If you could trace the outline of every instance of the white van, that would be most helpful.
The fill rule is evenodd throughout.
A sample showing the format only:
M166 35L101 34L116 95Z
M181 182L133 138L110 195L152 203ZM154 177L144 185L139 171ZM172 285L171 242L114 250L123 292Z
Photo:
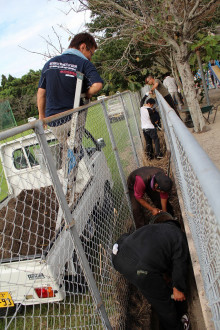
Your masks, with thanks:
M44 162L41 149L35 135L32 134L0 145L0 156L9 191L10 198L4 202L0 208L0 221L4 223L4 228L0 235L1 244L0 252L3 257L0 266L0 299L7 305L1 304L0 308L10 308L17 304L28 305L60 301L66 297L66 278L70 276L77 281L78 268L73 240L63 221L59 223L58 228L52 230L52 220L42 226L41 247L33 255L33 248L37 248L34 243L32 247L28 246L21 254L13 242L19 241L21 247L22 232L25 228L25 221L31 223L26 232L36 236L36 243L38 238L36 233L31 230L31 225L35 223L36 227L40 225L37 220L40 212L46 217L48 212L52 212L50 207L45 211L40 211L40 205L35 211L33 205L39 204L39 197L35 197L36 193L46 189L53 190L52 182ZM105 145L103 138L96 140L89 131L85 130L80 153L74 202L70 206L78 234L88 243L92 241L97 227L105 221L107 212L110 218L113 213L113 206L111 196L112 180L105 156L102 149ZM46 137L56 165L58 175L62 181L61 157L59 155L62 150L51 132L47 130ZM29 197L29 213L24 217L24 210L26 206L27 196ZM48 196L50 203L56 203L56 196L54 192L54 198L44 194L45 200ZM11 232L10 237L5 234L11 225L16 229ZM20 203L21 209L20 214L16 213L16 207ZM18 217L24 222L17 225ZM54 221L59 218L55 213ZM31 220L35 212L35 221ZM4 258L4 254L11 257ZM17 236L20 229L21 235Z

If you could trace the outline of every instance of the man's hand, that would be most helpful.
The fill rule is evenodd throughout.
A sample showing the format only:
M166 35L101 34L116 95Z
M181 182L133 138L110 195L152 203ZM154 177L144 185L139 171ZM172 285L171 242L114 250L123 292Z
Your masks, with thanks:
M182 301L186 300L186 298L183 292L180 291L174 287L173 290L173 299L176 301Z
M152 215L156 215L161 212L161 210L157 208L153 208L151 211Z

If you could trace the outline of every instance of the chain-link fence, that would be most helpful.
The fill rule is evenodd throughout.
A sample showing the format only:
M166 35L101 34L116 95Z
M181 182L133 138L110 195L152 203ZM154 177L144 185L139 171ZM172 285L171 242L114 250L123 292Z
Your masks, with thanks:
M94 102L89 106L66 112L65 117L61 114L52 119L47 119L47 128L39 121L32 122L16 128L0 133L1 178L0 231L0 328L11 329L80 329L125 329L127 295L127 286L125 280L111 266L111 248L116 239L133 225L126 183L127 174L142 164L140 156L142 147L137 121L135 117L138 96L127 92L100 101ZM65 122L67 114L72 114L72 120ZM112 114L112 102L117 110ZM54 123L63 125L53 127Z
M0 131L17 126L17 124L15 120L14 115L11 108L10 104L8 100L1 102L0 103Z
M203 282L199 282L198 276L196 276L198 290L202 304L203 313L206 320L207 329L212 329L208 314L209 307L211 308L211 317L214 322L215 329L220 329L220 231L220 205L219 201L220 191L220 172L211 161L185 126L175 113L169 106L160 94L156 91L158 101L161 115L168 142L170 148L176 183L179 188L179 198L183 200L183 204L182 211L184 215L185 222L189 227L188 240L192 234L193 241L198 257L202 275ZM203 284L208 302L208 306L205 306ZM194 265L194 257L192 260Z

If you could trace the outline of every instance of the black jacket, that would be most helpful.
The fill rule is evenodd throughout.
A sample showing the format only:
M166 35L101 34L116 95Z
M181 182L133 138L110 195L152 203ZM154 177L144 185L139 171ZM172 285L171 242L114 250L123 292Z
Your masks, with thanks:
M170 273L172 278L172 286L178 289L179 291L184 292L186 288L186 278L188 258L189 256L188 247L185 235L179 227L178 222L169 220L163 223L154 224L145 226L137 230L130 235L123 235L118 241L118 252L116 255L112 255L112 260L114 267L128 279L132 282L138 270L154 273Z

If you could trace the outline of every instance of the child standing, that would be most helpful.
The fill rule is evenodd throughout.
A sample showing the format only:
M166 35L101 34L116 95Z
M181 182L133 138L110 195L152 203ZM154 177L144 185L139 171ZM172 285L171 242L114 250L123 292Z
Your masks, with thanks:
M159 123L160 118L157 112L153 110L153 106L155 105L155 101L153 98L149 98L148 100L147 98L146 104L143 105L140 110L141 116L141 125L146 142L146 150L147 156L149 160L152 160L154 155L152 141L154 142L155 148L156 158L159 159L163 158L160 151L160 146L159 139L157 133L157 127Z

